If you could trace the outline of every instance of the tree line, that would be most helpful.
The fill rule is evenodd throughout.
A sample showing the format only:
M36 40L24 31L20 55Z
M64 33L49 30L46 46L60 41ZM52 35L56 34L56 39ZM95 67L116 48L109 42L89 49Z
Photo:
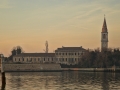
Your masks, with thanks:
M11 55L7 58L10 60L14 59L13 58L13 56L23 53L22 47L18 46L15 47L14 46L11 52Z
M114 66L119 67L120 65L120 49L119 48L115 48L113 49L109 48L109 49L104 50L100 52L100 50L99 49L91 50L87 50L82 57L81 60L77 66L79 67L86 68L110 68Z

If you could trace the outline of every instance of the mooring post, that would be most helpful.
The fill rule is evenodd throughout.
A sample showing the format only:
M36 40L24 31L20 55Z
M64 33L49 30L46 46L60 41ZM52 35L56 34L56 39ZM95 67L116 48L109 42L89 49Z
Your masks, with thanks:
M6 81L5 72L3 72L1 73L2 77L2 83L1 90L5 90Z
M1 77L2 81L1 79L2 83L1 90L5 90L6 80L5 73L3 67L4 63L3 65L3 58L1 58Z

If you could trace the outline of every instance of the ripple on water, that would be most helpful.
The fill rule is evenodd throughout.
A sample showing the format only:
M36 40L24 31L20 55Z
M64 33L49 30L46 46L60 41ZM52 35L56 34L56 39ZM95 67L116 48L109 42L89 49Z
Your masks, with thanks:
M6 73L6 90L120 90L120 73L111 73L95 72L97 73L92 72L88 72L70 71L67 71L63 72L10 72ZM0 80L1 81L1 77ZM1 82L0 83L1 85Z

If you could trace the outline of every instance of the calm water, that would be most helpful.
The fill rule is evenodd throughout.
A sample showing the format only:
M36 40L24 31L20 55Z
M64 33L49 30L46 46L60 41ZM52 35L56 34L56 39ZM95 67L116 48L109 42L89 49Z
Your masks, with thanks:
M103 72L96 73L88 72L70 71L67 71L63 72L12 72L6 73L6 83L5 90L120 90L120 73L101 73ZM0 80L1 81L1 77ZM0 83L1 86L1 82Z

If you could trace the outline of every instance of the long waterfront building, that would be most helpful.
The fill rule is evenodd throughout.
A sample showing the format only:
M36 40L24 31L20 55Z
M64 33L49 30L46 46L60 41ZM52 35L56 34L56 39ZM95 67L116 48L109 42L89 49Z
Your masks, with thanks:
M73 65L78 64L81 59L82 56L86 50L84 48L80 47L63 47L61 48L57 48L59 49L55 50L55 53L23 53L13 56L13 62L16 63L42 63L40 64L45 63L57 63L69 65Z

